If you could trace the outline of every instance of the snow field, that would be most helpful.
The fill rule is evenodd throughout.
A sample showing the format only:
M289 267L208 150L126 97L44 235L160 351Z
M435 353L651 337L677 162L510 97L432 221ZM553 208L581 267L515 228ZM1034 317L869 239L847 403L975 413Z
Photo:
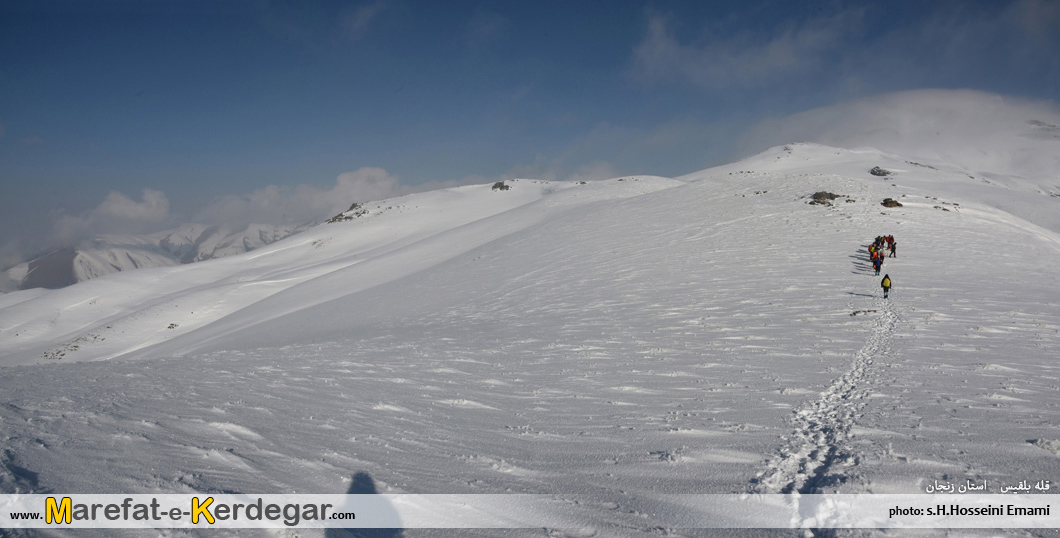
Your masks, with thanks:
M931 479L1007 481L1060 478L1053 440L1060 440L1055 349L1060 349L1060 310L1056 296L1057 235L961 197L956 184L940 183L936 193L905 185L902 177L872 179L864 172L884 156L798 146L673 182L647 178L570 188L517 208L378 250L359 261L316 272L241 308L231 308L170 339L136 350L134 338L104 353L87 344L85 357L127 356L141 359L7 367L0 382L3 447L0 486L4 491L345 493L354 473L369 473L380 492L594 494L601 503L580 508L610 522L610 527L580 530L586 535L645 535L689 531L657 528L641 505L661 493L818 492L917 493ZM868 264L864 246L881 233L896 236L899 256L883 263L895 286L886 302ZM204 263L262 262L298 248L298 260L320 237L302 234L248 255ZM16 304L46 324L49 293ZM807 196L821 189L851 197L828 206L807 205ZM220 301L222 286L194 295L197 309ZM224 282L236 293L256 285L249 271ZM885 196L899 199L906 207L887 210L878 204ZM959 203L959 210L941 211L932 196ZM266 274L275 279L286 267L279 262Z

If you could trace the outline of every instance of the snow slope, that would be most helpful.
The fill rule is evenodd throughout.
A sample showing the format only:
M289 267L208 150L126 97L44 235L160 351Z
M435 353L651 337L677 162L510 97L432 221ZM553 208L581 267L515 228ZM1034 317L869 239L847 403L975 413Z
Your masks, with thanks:
M581 529L583 535L696 534L688 530L659 528L637 502L663 493L800 492L919 493L931 480L984 480L997 485L1030 478L1060 482L1060 367L1054 357L1060 346L1060 234L982 201L967 175L928 161L928 169L887 153L794 143L730 165L671 180L646 177L578 184L520 181L503 193L478 185L393 199L348 222L320 226L251 253L190 265L110 275L56 291L31 290L0 296L0 397L1 491L345 493L367 472L380 492L593 494L602 501L579 508L609 522L606 528ZM865 246L880 233L896 236L899 255L883 265L895 282L891 300L884 300L866 261ZM807 204L809 195L822 190L846 196L827 206ZM873 165L896 171L884 179L867 173ZM882 208L885 196L902 201L902 208Z
M920 182L924 186L946 183L960 186L966 197L1017 215L1041 226L1060 233L1060 213L1057 209L1057 200L1060 196L1060 110L1053 101L1034 101L972 90L919 89L878 95L808 111L785 118L764 122L745 135L745 143L756 149L795 140L805 140L847 149L872 148L891 153L898 168L917 172L906 176L904 180ZM958 175L963 175L968 181L959 181Z
M346 295L410 274L484 243L557 214L598 202L629 197L680 183L667 178L634 177L603 183L571 184L524 180L508 191L493 191L489 185L454 188L376 202L365 208L366 214L349 221L323 225L242 256L233 256L187 266L144 269L133 273L94 279L75 287L45 292L26 302L21 292L0 297L0 365L27 364L60 358L69 361L100 360L124 355L170 340L202 342L213 333L223 334L248 319L254 323Z

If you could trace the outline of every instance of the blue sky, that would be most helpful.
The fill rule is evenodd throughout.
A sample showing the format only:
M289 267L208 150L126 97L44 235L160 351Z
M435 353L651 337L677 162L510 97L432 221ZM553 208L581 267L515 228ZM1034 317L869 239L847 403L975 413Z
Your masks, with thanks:
M740 156L740 136L762 121L861 97L916 88L966 88L1055 102L1060 92L1060 3L1045 0L902 2L763 1L581 2L486 2L387 0L358 2L186 1L4 1L0 15L0 265L57 242L55 223L65 217L89 218L126 204L108 226L83 226L84 231L149 231L192 219L221 218L227 205L268 189L278 198L302 188L325 194L361 192L335 189L342 173L354 185L367 167L393 192L518 176L565 178L643 173L672 176L694 171ZM271 216L299 218L321 209L318 205Z

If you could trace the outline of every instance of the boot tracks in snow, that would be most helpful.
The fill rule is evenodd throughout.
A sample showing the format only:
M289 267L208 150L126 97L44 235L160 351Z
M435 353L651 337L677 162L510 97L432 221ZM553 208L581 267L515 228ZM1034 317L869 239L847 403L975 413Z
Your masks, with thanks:
M875 359L886 353L898 319L895 308L890 301L883 301L881 311L864 346L856 353L850 369L843 375L833 381L817 400L807 403L797 410L793 419L794 431L778 455L770 459L765 470L759 473L752 481L754 491L758 493L823 493L822 489L836 486L851 478L845 473L860 459L844 446L872 390L869 384L869 371Z

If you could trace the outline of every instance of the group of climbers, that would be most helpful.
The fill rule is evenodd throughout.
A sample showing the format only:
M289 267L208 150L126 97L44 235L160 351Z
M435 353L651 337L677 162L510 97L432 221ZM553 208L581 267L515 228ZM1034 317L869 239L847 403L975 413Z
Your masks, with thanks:
M881 270L884 256L881 251L875 250L875 246L870 246L869 249L870 256L870 260L877 276L879 275Z
M883 262L886 256L884 252L885 247L890 253L890 257L896 257L896 242L892 234L885 236L877 236L874 241L868 248L871 262L875 271L876 276L880 275ZM883 297L888 298L890 288L892 284L889 275L885 275L881 282L881 286L883 289Z
M885 256L884 251L885 249L889 251L889 257L896 257L896 242L892 234L885 236L877 236L873 243L869 248L870 255L874 256L878 253L881 258Z

